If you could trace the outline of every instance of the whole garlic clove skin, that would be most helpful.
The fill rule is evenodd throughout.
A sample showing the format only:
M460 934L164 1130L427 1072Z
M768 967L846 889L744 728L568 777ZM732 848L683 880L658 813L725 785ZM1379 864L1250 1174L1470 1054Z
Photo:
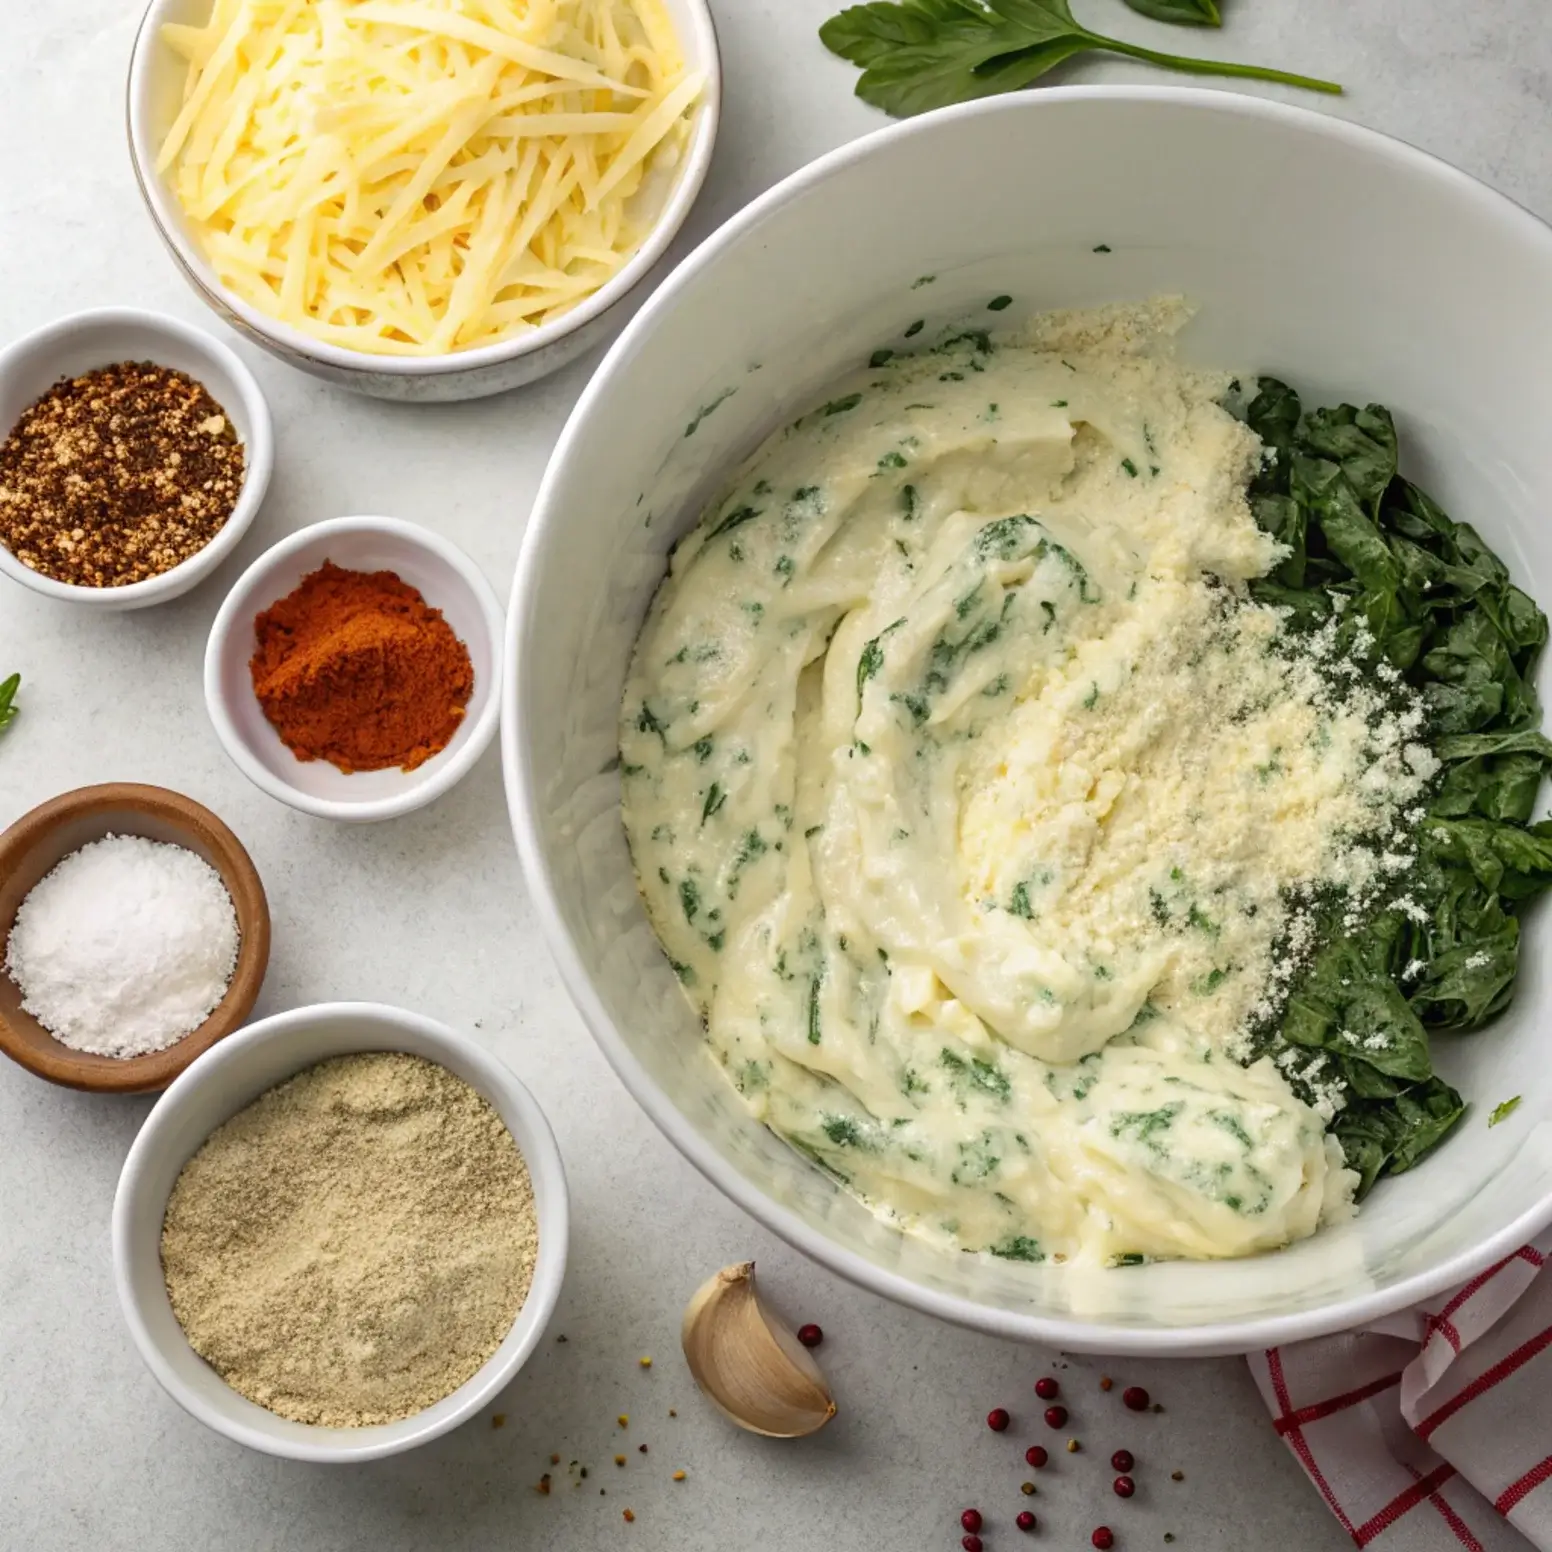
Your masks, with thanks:
M685 1309L681 1339L688 1366L702 1391L732 1422L749 1431L773 1438L797 1438L816 1432L836 1414L836 1405L815 1360L786 1327L767 1312L756 1291L753 1261L725 1267L700 1287Z

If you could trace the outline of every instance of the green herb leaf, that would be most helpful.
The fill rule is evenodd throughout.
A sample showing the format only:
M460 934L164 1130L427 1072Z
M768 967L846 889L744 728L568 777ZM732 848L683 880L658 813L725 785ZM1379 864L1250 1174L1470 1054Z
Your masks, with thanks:
M1489 1127L1495 1126L1504 1120L1516 1110L1521 1103L1522 1096L1517 1095L1495 1106L1489 1118Z
M861 392L855 392L838 399L827 403L822 407L821 414L826 417L848 412L860 404L862 397Z
M16 694L21 682L20 673L13 673L0 684L0 730L5 729L15 719L19 709L15 703Z
M856 90L859 97L895 116L905 116L1028 86L1069 58L1090 51L1112 52L1191 74L1233 76L1275 81L1324 92L1341 92L1339 85L1252 65L1184 58L1096 34L1075 21L1067 0L875 0L843 10L820 27L820 38L831 51L863 68ZM1190 0L1149 0L1153 3L1188 5Z
M705 543L709 543L713 540L737 528L761 515L761 510L746 504L736 508L730 512L707 534Z
M1219 27L1223 24L1216 0L1126 0L1127 6L1140 14L1162 22L1184 25Z
M977 1057L963 1057L946 1046L940 1051L939 1064L957 1079L1003 1102L1009 1101L1012 1093L1011 1082L998 1067Z
M1004 1259L1035 1263L1045 1262L1046 1257L1038 1241L1027 1236L1019 1235L1011 1235L1002 1241L989 1247L989 1254Z

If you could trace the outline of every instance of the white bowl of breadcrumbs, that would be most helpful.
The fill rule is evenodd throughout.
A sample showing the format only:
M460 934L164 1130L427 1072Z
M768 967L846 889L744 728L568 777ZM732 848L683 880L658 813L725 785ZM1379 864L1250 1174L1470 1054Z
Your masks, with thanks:
M131 1335L157 1381L192 1415L234 1441L276 1456L326 1463L360 1462L425 1444L475 1415L509 1384L539 1343L561 1290L567 1253L568 1197L562 1162L551 1128L527 1087L475 1041L423 1016L375 1004L337 1002L275 1015L233 1035L191 1065L161 1097L132 1146L116 1193L112 1229L116 1283Z

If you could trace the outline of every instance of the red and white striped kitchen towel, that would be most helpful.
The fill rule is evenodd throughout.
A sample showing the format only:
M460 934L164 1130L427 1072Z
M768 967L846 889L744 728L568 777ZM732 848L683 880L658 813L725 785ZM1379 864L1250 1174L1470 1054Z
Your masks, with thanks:
M1388 1552L1525 1552L1528 1545L1552 1552L1552 1265L1551 1233L1434 1301L1362 1331L1275 1348L1248 1359L1278 1431L1357 1546Z

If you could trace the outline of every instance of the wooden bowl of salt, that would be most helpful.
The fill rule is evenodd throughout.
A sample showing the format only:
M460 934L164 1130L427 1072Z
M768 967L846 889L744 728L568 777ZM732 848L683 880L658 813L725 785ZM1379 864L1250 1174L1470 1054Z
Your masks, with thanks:
M256 999L268 964L271 919L260 877L242 843L216 815L186 796L157 786L115 783L80 788L56 797L25 814L0 835L0 1051L41 1078L76 1089L116 1093L157 1092L167 1087L194 1059L245 1021ZM117 1057L76 1050L57 1039L22 1005L22 991L5 968L6 951L20 906L36 885L63 859L107 835L132 836L183 847L210 865L219 875L236 911L239 939L236 963L224 996L199 1026L167 1046L147 1054Z

